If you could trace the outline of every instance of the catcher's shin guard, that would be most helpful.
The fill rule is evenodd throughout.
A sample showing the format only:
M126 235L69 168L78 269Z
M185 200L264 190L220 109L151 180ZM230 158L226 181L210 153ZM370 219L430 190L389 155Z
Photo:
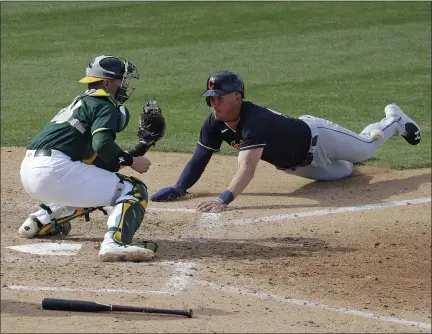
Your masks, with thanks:
M144 216L146 204L132 200L125 200L124 202L120 203L114 208L113 213L116 217L115 225L113 227L109 227L109 231L114 232L112 236L115 241L120 244L131 244L135 233L140 226ZM117 226L117 219L119 224Z
M146 241L137 243L133 243L133 237L143 220L148 200L147 188L141 181L135 178L118 174L121 183L127 181L132 184L132 190L117 199L114 207L107 221L108 231L106 234L99 253L99 258L103 261L116 261L120 260L143 261L152 259L157 248L157 244L150 241Z
M122 175L123 174L116 174L120 179L120 183L127 181L132 184L132 190L127 193L116 200L116 204L113 209L108 219L108 230L113 232L112 238L119 244L131 244L135 233L140 226L143 220L148 201L148 195L146 186L142 181L136 178Z

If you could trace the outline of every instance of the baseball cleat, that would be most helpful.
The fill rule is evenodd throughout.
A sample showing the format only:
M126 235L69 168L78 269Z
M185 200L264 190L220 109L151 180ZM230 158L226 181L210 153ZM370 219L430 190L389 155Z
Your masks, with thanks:
M417 145L421 140L421 134L420 127L410 118L402 111L402 109L395 104L390 104L385 107L385 111L386 117L392 117L399 118L398 122L404 126L404 133L399 133L409 144L413 145Z
M18 231L18 233L21 237L26 238L32 238L36 237L40 229L43 225L41 224L37 218L28 217L25 221L21 226Z
M136 262L141 261L148 261L154 258L154 251L145 247L145 245L134 244L130 245L121 245L113 241L112 242L102 243L99 253L99 259L104 262L127 261L132 261Z

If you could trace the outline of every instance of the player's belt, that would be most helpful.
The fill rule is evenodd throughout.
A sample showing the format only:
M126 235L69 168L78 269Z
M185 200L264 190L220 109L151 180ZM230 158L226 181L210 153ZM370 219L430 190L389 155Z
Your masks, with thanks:
M302 167L310 165L312 163L318 140L318 135L314 135L311 140L311 144L308 152L305 159L298 165L298 167Z
M52 152L52 150L50 149L46 150L35 150L34 154L35 158L37 156L51 156Z
M61 157L67 157L67 155L66 155L60 151L51 149L42 149L38 150L27 150L26 152L26 156L30 158L37 157L52 157L56 156Z

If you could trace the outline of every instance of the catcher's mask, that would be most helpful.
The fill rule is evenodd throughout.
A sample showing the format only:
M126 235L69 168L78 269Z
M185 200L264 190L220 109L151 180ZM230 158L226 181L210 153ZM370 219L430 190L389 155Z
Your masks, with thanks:
M103 80L104 79L122 79L122 82L115 95L115 100L120 104L124 104L130 97L135 88L130 85L131 79L139 79L139 74L135 65L125 59L115 56L106 56L102 55L95 58L89 63L86 69L86 76L79 81L81 83L91 83Z
M223 71L214 73L207 79L207 83L206 90L201 96L205 96L207 105L210 106L210 96L223 96L235 92L239 92L242 94L242 98L244 98L244 85L243 80L240 75L234 72L228 71Z

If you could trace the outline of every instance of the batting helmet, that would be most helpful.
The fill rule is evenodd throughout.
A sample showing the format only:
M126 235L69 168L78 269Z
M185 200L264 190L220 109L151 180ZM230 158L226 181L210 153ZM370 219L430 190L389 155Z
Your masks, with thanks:
M234 72L228 71L223 71L214 73L207 79L207 90L200 96L205 96L207 104L210 106L210 96L223 96L235 92L239 92L242 94L242 98L244 98L244 84L243 80L240 75Z
M86 69L86 76L78 81L81 83L92 83L106 79L123 79L120 86L116 93L115 99L121 104L127 101L134 89L134 88L130 86L130 81L133 79L139 79L138 71L135 65L128 61L122 58L114 56L106 56L102 55L94 58L88 65Z

